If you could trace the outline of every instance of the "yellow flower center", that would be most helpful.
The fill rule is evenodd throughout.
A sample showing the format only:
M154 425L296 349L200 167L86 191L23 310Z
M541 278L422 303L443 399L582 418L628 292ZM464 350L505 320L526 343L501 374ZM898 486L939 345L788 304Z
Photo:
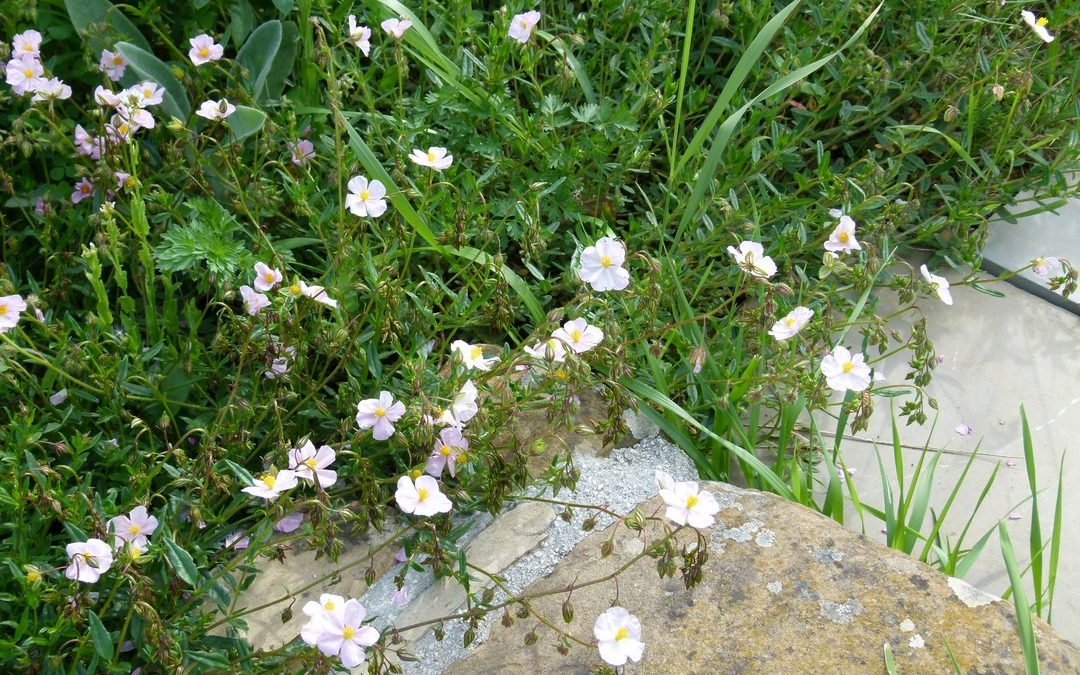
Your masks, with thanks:
M342 634L343 638L347 640L351 640L355 635L356 633L355 629L350 626L344 626Z
M29 68L23 70L24 77L29 78L33 76L33 70Z
M207 47L201 47L198 51L199 56L203 58L207 58L209 55L209 48Z
M295 296L300 296L302 293L300 286L298 284L294 284L289 287L289 291Z
M26 43L28 44L24 44L23 48L21 49L26 52L31 53L34 51L34 47L32 44Z
M608 256L602 256L600 259L600 264L606 268L612 265L612 259Z
M473 346L470 352L470 357L473 361L481 358L483 354L482 348L478 346Z
M568 380L568 375L566 371L562 369L557 369L551 374L558 379L564 380Z
M423 502L427 499L429 495L429 491L423 488L419 488L417 492L418 492L418 497L419 501Z
M697 495L691 495L687 497L686 508L693 508L699 503L699 499Z
M329 611L333 611L335 608L335 603L331 600L327 600L323 605L325 609Z
M365 202L369 200L371 195L369 191L367 190L362 190L359 194L361 201Z
M136 535L140 534L141 530L139 525L133 523L129 528L129 533L135 535Z
M528 24L527 20L523 19L521 20L520 21L520 27L523 29L528 29Z
M418 469L414 469L409 472L409 477L414 481L422 475L422 472Z
M79 186L80 191L85 194L90 194L92 189L90 185L86 184L83 184Z
M275 276L272 272L268 272L264 274L264 280L268 283L273 283L275 280Z
M383 407L378 407L373 412L374 416L378 418L382 418L386 416L386 411Z
M445 444L440 446L439 451L440 455L447 456L451 455L452 451L451 447Z
M1047 18L1045 17L1039 17L1036 22L1037 25L1043 27L1047 26L1049 22Z
M119 66L124 65L124 60L122 56L118 55L117 55L113 57L113 61L114 65Z
M790 317L784 320L785 325L789 328L792 328L795 324L795 319Z
M625 627L621 627L616 631L615 638L616 641L621 641L629 637L629 630Z
M578 342L582 339L583 335L582 331L575 329L570 332L571 337L574 342Z
M308 468L314 471L317 467L315 458L309 458L303 462Z
M122 135L126 135L130 132L130 127L127 123L122 123L118 128L118 132ZM88 191L84 187L84 192Z
M128 176L124 181L125 186L129 187L133 187L136 183L136 179L132 176Z
M276 477L270 474L265 474L261 479L268 489L273 489L276 482Z
M42 576L41 571L34 569L27 572L26 577L27 582L33 583L39 580Z
M843 364L842 369L843 373L849 373L853 370L854 366L853 362L849 361Z
M426 156L427 156L428 163L429 162L433 163L436 161L436 157L434 152L429 151Z
M2 315L6 314L8 310L8 306L5 304L0 304L0 315Z
M840 232L837 237L839 242L844 243L848 243L850 237L849 233L845 232Z

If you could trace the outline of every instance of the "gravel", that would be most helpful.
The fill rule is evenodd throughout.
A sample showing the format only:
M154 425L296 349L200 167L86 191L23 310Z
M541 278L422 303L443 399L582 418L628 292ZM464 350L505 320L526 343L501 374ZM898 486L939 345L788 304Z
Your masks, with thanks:
M601 505L622 515L628 513L639 503L657 493L655 470L660 469L670 473L676 481L698 480L698 475L692 463L682 450L662 438L647 438L631 447L613 450L607 458L575 453L574 462L582 474L575 491L562 490L557 498L561 500ZM502 572L507 588L519 594L534 581L545 576L588 534L581 529L582 522L591 512L576 508L570 523L556 517L544 542ZM471 651L462 647L465 624L459 620L445 624L445 637L440 643L430 632L413 645L413 651L420 661L403 665L407 674L434 675L443 671ZM395 589L393 577L401 567L397 566L374 583L361 600L371 616L380 617L376 624L380 629L386 628L404 608L389 603ZM422 575L411 573L406 581L410 602L434 581L430 573ZM480 622L472 649L486 640L494 622L502 617L496 611ZM460 543L465 544L492 522L491 516L483 514L474 517L470 529ZM607 527L614 520L605 514L597 514L596 531ZM538 490L533 495L551 496L548 489ZM503 592L496 592L495 602L507 599Z

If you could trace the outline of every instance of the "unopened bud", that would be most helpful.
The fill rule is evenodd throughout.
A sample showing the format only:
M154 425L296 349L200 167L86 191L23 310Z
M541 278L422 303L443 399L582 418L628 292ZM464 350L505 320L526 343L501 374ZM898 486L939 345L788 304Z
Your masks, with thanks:
M955 120L959 114L959 110L954 106L950 105L946 110L943 117L944 121L951 122Z
M1005 88L1000 84L994 84L991 90L993 98L997 101L1001 101L1005 94Z
M574 614L574 610L572 604L568 598L562 605L562 617L564 622L568 624L573 621Z

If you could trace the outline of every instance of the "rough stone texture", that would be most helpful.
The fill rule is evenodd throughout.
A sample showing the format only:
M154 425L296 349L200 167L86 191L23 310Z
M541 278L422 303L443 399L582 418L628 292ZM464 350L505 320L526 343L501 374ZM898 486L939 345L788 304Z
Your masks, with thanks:
M288 552L283 562L263 560L259 564L260 571L246 591L239 596L235 605L237 609L257 606L286 595L306 586L331 571L346 567L366 557L373 548L384 542L390 530L383 532L372 532L360 538L345 537L345 548L336 563L325 556L316 559L316 551L305 549ZM366 591L365 573L373 566L377 575L381 575L393 565L396 548L389 546L376 554L371 561L358 564L342 572L338 582L332 579L297 595L292 607L292 618L286 622L281 621L282 614L290 604L286 601L244 616L248 624L247 638L256 649L273 650L297 637L301 627L307 620L301 609L308 600L318 600L321 593L331 593L348 597L359 597Z
M709 557L701 584L688 592L678 578L659 581L653 564L647 558L619 575L618 587L607 581L573 591L574 620L566 629L579 638L591 640L593 619L616 601L642 620L645 657L631 671L646 673L884 673L883 644L889 642L900 673L953 673L947 643L964 673L1021 673L1025 669L1011 604L975 593L903 554L881 546L805 508L773 496L717 483L703 485L716 494L722 509L709 533ZM521 673L586 673L600 661L596 650L575 646L566 657L557 654L554 634L540 626L540 641L524 647L523 636L537 622L529 618L510 628L495 626L486 642L446 671L462 675ZM610 529L590 535L545 578L530 585L526 594L558 589L608 575L642 550L642 545L626 527L619 527L612 556L601 559L599 545L610 536ZM1080 673L1080 651L1036 618L1035 627L1043 673ZM567 594L559 593L531 601L533 608L561 627L560 608ZM655 497L641 506L642 513L652 514L659 504ZM659 535L659 526L652 522L646 532L650 542Z
M548 504L536 502L526 502L503 514L477 536L468 547L468 559L470 563L492 574L498 574L523 555L529 552L547 536L548 529L555 517L554 511ZM444 579L430 586L408 604L408 608L397 618L397 624L403 626L435 619L455 613L465 604L466 596L464 589L455 579ZM471 585L474 592L480 592L492 583L489 578L476 574ZM431 628L417 628L401 634L407 642L414 642Z

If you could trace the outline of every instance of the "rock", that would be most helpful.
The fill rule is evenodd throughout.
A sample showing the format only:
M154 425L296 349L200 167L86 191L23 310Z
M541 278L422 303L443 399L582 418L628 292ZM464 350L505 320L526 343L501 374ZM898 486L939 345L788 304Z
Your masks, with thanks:
M594 618L616 602L641 619L645 657L629 671L647 673L884 673L883 643L890 644L899 673L953 673L949 649L964 673L1022 673L1024 662L1012 605L949 578L900 552L879 545L804 507L771 495L717 483L704 483L722 506L715 525L706 533L710 545L702 582L689 592L678 577L659 580L654 562L645 558L618 575L618 585L609 580L573 590L573 622L563 623L560 609L568 594L559 592L529 600L532 608L579 639L591 641ZM558 655L556 634L531 617L509 627L495 626L486 642L445 671L462 675L529 673L586 673L601 662L596 649L574 645L567 656ZM611 528L589 535L549 575L527 587L527 596L609 576L643 550L641 542L627 527L617 524L614 552L604 560L599 547L611 534ZM1043 673L1080 673L1080 650L1057 635L1044 621L1033 619ZM644 534L650 543L663 534L660 526L651 520ZM522 638L535 625L540 641L525 647ZM658 497L639 507L642 514L656 513Z
M498 574L519 558L535 548L546 536L556 514L549 504L538 502L526 502L500 516L477 536L468 547L468 562L492 574ZM397 625L406 626L453 614L465 605L466 595L464 589L455 579L444 579L425 589L396 620ZM489 578L476 574L471 585L473 592L481 591L493 583ZM432 627L404 631L401 636L411 643L418 639Z

